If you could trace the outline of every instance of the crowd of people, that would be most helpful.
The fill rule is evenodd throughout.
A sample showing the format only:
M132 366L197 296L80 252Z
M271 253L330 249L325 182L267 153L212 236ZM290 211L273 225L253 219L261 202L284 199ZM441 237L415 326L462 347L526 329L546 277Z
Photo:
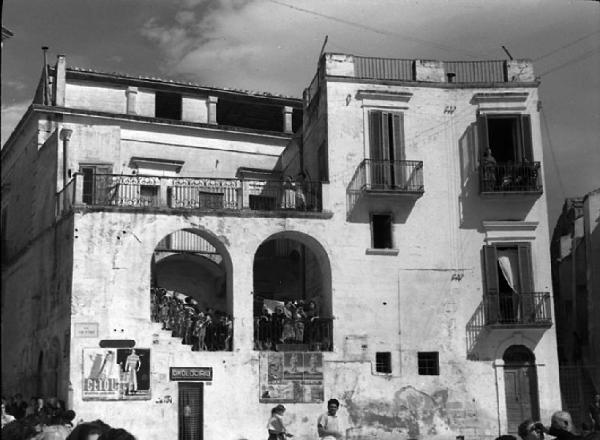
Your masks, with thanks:
M224 312L207 307L203 312L195 300L189 296L162 288L151 288L151 317L154 322L162 323L162 329L172 331L173 336L182 338L182 344L191 345L193 351L228 351L232 350L233 321L230 315Z
M331 349L331 319L321 318L315 301L298 300L294 301L277 301L257 298L258 302L255 306L254 326L255 330L255 350L277 350L277 344L307 344L310 349L327 351Z
M53 397L46 398L40 397L32 397L29 402L24 401L21 394L17 394L13 397L2 398L1 435L2 440L137 440L134 436L126 430L121 428L114 428L100 420L89 422L80 421L75 425L74 421L77 416L73 410L66 409L64 401Z

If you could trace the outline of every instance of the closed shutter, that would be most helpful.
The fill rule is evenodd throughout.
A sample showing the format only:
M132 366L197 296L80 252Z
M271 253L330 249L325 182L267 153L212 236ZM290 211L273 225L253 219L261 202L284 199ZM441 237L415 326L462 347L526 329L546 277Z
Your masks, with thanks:
M113 189L111 188L112 170L112 166L97 166L95 170L94 182L95 184L95 203L103 205L108 204L111 198L111 192Z
M532 268L531 245L530 243L522 243L518 245L519 265L520 280L521 292L526 293L533 292L534 288Z
M403 162L405 158L404 131L403 125L404 123L403 113L394 113L392 116L392 124L393 142L392 173L394 177L394 184L399 187L405 187L408 176L408 170Z
M536 302L542 302L542 297L538 298L534 292L534 288L532 268L531 247L530 243L522 243L518 245L518 252L520 284L521 288L520 292L521 318L524 323L532 323L543 317L539 316L536 316L538 307L536 306Z
M382 159L382 138L381 129L382 117L382 113L378 111L370 111L369 114L369 147L370 159L376 161Z
M531 125L531 120L530 115L521 115L521 122L522 150L521 154L519 159L523 162L533 162L532 140Z

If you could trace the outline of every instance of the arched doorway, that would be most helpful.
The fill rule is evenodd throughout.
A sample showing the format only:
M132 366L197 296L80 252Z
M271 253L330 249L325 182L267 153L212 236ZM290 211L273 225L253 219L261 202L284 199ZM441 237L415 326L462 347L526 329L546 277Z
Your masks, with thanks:
M519 424L526 419L539 420L539 404L537 378L537 373L534 354L526 347L522 345L513 345L506 350L503 357L504 363L504 372L505 392L508 432L512 434L517 433Z
M258 350L277 350L330 351L333 347L331 280L330 262L326 252L320 243L312 237L298 232L287 231L271 236L260 245L255 254L253 266L254 304L254 348Z
M214 236L205 231L188 229L176 231L163 238L156 246L151 263L151 320L162 324L162 328L173 332L173 336L182 338L182 344L192 345L192 350L232 351L233 333L232 266L230 257L224 245Z

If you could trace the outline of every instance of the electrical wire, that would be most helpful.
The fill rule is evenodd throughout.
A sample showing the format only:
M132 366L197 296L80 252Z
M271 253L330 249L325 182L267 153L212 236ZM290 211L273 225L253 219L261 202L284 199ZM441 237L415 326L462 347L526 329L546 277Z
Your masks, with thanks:
M562 50L572 46L594 35L599 34L600 34L600 30L598 30L591 33L585 35L571 42L559 47L540 56L534 59L533 60L533 61L537 61L541 60L558 52Z
M585 59L590 57L594 52L598 52L600 50L600 46L591 50L585 52L577 57L571 59L540 74L540 76L547 75L563 68L569 65L572 65Z
M352 21L340 18L330 15L292 5L276 0L266 0L272 3L298 11L334 21L339 23L358 28L382 35L389 36L399 37L406 40L418 43L426 44L445 50L457 52L461 52L467 55L471 58L481 58L481 55L462 49L427 40L418 38L408 35L376 28Z
M562 192L562 196L563 200L566 196L566 192L560 171L557 162L555 155L548 124L546 116L542 106L540 112L545 131L548 142L550 153L556 172L558 182Z

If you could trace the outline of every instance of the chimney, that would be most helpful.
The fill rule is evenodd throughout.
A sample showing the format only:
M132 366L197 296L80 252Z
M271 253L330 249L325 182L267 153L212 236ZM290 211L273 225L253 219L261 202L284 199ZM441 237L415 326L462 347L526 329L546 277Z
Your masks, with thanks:
M58 55L55 70L54 92L53 101L54 105L61 107L65 107L65 99L66 77L66 60L65 55Z

